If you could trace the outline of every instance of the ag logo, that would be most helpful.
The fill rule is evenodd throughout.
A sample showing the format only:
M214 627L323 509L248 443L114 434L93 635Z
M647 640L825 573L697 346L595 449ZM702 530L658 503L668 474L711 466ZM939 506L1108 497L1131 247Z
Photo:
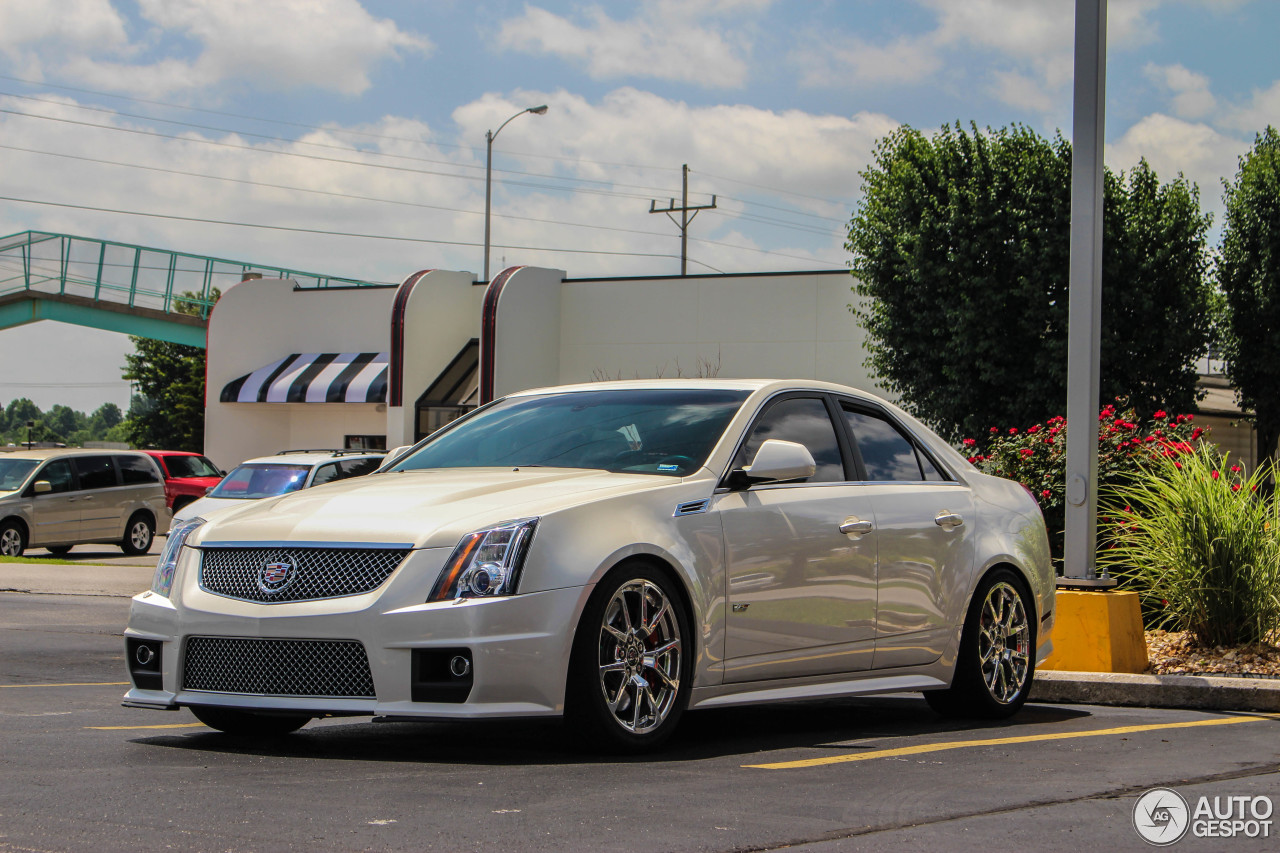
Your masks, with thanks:
M1140 796L1134 806L1132 818L1135 829L1144 840L1156 846L1170 845L1180 840L1187 832L1190 822L1189 808L1183 797L1171 789L1155 788Z
M289 559L264 563L258 572L257 585L262 592L268 594L275 594L281 592L291 584L296 576L294 563Z

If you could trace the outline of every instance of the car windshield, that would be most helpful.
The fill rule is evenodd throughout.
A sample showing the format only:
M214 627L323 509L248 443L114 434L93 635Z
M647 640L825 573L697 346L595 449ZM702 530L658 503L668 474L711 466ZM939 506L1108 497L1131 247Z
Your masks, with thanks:
M229 499L257 499L275 496L298 490L303 486L311 466L262 463L242 465L233 470L209 493L209 497Z
M164 462L172 478L202 477L221 477L220 473L209 460L201 456L174 456L164 456Z
M30 473L38 465L38 460L20 459L0 459L0 491L14 491L21 487Z
M389 469L393 471L443 468L548 466L676 476L686 476L701 466L749 391L702 389L636 389L574 392L507 399L462 420Z

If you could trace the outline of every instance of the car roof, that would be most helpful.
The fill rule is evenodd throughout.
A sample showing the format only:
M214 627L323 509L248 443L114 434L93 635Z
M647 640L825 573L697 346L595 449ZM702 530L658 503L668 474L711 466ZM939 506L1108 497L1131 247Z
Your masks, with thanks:
M145 449L140 452L153 456L202 456L202 454L193 452L184 451L149 449Z
M844 385L811 379L781 379L749 378L744 379L700 378L679 378L674 379L651 379L595 382L530 389L512 393L507 397L520 397L551 393L575 393L608 390L729 390L772 393L785 390L810 390L840 393L882 403L882 397Z
M244 460L240 465L251 464L271 464L315 466L336 460L363 459L367 458L382 459L386 454L382 452L352 453L348 451L336 453L329 451L323 452L309 452L287 453Z
M4 456L0 458L14 458L38 460L67 456L115 454L139 456L144 455L141 451L103 448L34 448L29 450L25 448L0 448L4 452Z

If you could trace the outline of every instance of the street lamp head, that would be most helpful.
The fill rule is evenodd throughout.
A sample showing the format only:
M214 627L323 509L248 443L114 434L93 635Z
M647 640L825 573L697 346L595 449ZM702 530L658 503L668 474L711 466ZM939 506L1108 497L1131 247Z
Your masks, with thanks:
M532 107L527 109L527 112L540 115L545 114L548 110L548 105L541 105L540 106Z

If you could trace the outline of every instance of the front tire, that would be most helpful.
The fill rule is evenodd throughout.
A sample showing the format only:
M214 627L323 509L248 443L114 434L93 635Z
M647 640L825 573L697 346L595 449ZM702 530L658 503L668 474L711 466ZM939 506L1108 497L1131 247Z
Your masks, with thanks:
M197 719L209 727L228 734L249 737L266 737L279 736L292 733L308 723L313 718L303 715L274 715L205 706L191 706L190 709Z
M142 513L136 513L130 519L120 546L125 554L131 556L138 556L147 554L151 547L154 536L154 526L149 517Z
M966 619L951 687L945 690L927 691L924 695L929 705L943 716L985 719L999 719L1011 716L1023 706L1030 691L1034 675L1035 655L1035 627L1030 595L1023 581L1009 569L999 569L985 576L975 592Z
M0 524L0 556L13 557L21 557L27 546L27 539L26 532L22 525L13 520Z
M591 746L604 751L634 753L653 750L670 737L687 704L692 680L692 635L683 603L667 574L649 565L633 564L613 571L597 586L586 607L576 635L570 663L565 715L567 724Z

